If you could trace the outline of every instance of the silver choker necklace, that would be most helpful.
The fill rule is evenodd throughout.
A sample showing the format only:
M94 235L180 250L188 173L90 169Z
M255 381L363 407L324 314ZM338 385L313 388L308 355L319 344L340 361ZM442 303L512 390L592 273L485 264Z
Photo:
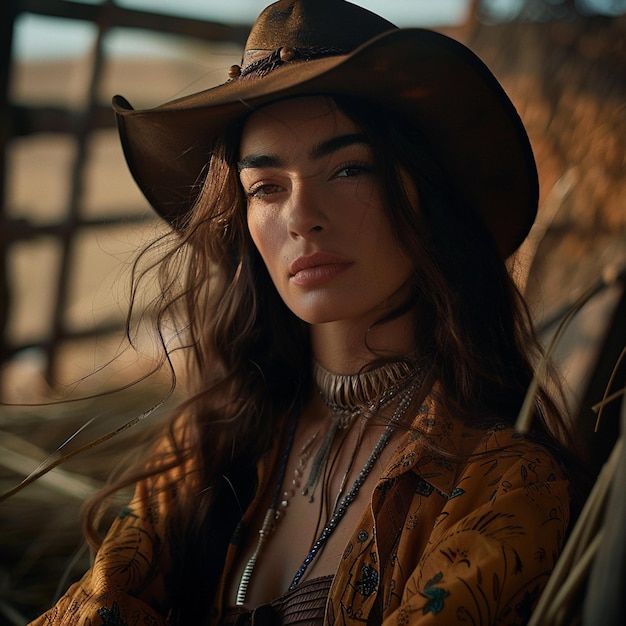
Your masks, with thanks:
M316 362L313 366L313 373L316 387L325 403L337 418L346 425L357 415L367 411L375 413L395 397L398 391L402 390L414 378L419 367L415 352L401 360L390 362L372 370L350 375L339 374L329 371Z

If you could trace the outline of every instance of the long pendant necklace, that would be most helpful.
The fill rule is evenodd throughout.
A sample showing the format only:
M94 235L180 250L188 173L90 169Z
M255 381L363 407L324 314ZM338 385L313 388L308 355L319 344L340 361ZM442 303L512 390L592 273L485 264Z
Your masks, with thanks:
M422 372L412 354L404 360L387 364L375 370L361 374L344 376L331 373L316 365L315 375L318 388L334 417L330 430L336 433L337 429L349 426L357 415L362 414L364 421L402 393L397 406L363 467L356 478L350 490L336 505L332 515L297 572L289 588L291 590L296 587L315 558L320 552L354 500L397 426L404 418L422 381ZM297 418L291 427L285 452L280 466L278 478L270 506L266 512L255 548L245 567L237 591L236 606L244 606L250 581L258 558L265 544L275 528L276 522L287 505L288 492L280 502L280 496L284 482L287 464L294 440L297 423ZM329 449L317 454L312 473L318 475L321 457L326 458L335 437L325 436L321 447ZM310 445L315 441L317 435L303 445L294 481L294 489L302 473L301 462L308 457ZM318 481L309 477L303 496L313 490ZM345 477L339 495L344 488Z
M378 368L356 374L339 374L327 370L318 363L314 363L313 372L317 389L324 402L331 411L331 424L313 461L303 495L310 495L311 502L327 461L338 431L350 427L359 414L365 420L379 412L394 399L398 393L408 385L418 372L416 353L411 353L401 360L386 363Z
M338 525L350 505L355 499L360 489L364 483L381 453L388 443L397 425L401 422L412 403L415 393L419 386L420 378L416 377L404 394L365 464L356 478L350 490L338 504L333 514L309 552L292 581L289 590L293 590L299 583L308 568Z

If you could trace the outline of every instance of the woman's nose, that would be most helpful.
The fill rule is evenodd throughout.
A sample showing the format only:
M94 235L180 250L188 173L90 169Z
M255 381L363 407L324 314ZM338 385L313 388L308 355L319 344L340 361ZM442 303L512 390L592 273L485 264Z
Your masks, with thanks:
M309 237L325 230L328 228L328 221L325 207L325 203L320 192L313 183L308 184L302 183L293 187L289 203L288 227L290 236L296 239L302 237Z

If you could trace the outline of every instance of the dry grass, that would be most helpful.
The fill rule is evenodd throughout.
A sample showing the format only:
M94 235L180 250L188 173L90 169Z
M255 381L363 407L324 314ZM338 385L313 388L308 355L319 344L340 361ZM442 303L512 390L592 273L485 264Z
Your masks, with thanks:
M157 410L144 422L115 436L110 440L69 460L59 469L53 471L0 504L0 624L22 625L52 605L58 592L63 590L89 566L89 554L83 545L79 524L80 506L133 451L137 443L154 424L161 420L167 409ZM4 493L18 484L58 447L63 445L63 452L70 452L134 419L148 409L160 396L140 388L77 404L65 403L39 409L25 408L0 410L0 492ZM86 428L71 438L87 424Z

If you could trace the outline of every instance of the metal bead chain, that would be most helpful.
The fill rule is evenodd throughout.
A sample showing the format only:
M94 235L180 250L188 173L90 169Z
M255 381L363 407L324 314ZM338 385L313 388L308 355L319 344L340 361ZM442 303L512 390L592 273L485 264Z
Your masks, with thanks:
M237 606L244 606L250 580L258 557L268 537L271 535L275 525L276 517L276 511L271 508L267 510L262 526L258 532L259 538L254 552L247 563L242 574L237 592L236 603Z
M286 470L289 457L293 444L299 416L293 422L290 430L286 449L282 459L279 474L279 479L277 483L269 509L266 512L262 526L258 532L259 536L255 550L245 566L244 571L241 577L237 592L236 601L236 606L244 606L248 588L257 559L266 541L274 530L276 521L280 514L277 508L282 484L284 480Z

